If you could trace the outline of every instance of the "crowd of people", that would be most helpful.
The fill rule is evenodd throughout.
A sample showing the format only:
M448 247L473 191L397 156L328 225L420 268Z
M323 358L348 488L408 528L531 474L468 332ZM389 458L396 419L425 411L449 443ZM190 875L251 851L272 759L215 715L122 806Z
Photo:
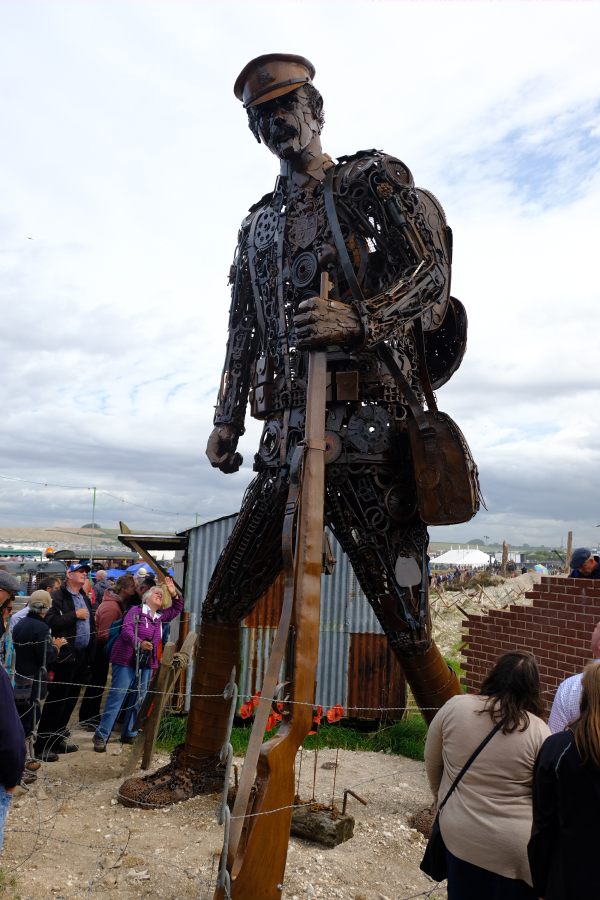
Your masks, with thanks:
M563 681L555 694L548 723L544 722L539 669L533 653L513 650L502 655L485 678L478 695L466 694L451 698L435 716L429 728L425 748L426 771L436 805L440 807L439 826L446 848L448 879L448 900L575 900L600 896L600 877L592 850L597 838L596 816L600 795L600 621L592 632L592 661L583 671ZM460 779L458 790L452 787Z
M548 721L544 722L539 667L533 654L517 649L501 655L485 678L478 693L454 696L438 711L429 728L425 748L425 768L435 802L440 807L439 826L446 846L449 900L571 900L600 896L600 873L595 865L596 815L600 800L600 621L591 638L592 662L558 686ZM94 732L93 750L103 752L121 712L120 742L134 741L136 715L157 666L168 623L182 612L184 600L171 578L158 585L152 575L123 575L110 584L101 570L90 580L90 566L77 562L68 567L64 581L48 579L32 593L24 610L12 611L18 582L11 574L0 569L0 640L4 650L0 672L0 851L6 816L16 785L34 780L40 764L79 750L70 739L69 721L84 690L79 709L79 726ZM578 548L572 555L572 577L598 577L600 560L586 548ZM111 684L102 707L110 668Z
M89 564L81 562L68 566L64 579L51 576L39 582L23 608L14 612L14 599L20 589L18 579L0 568L0 851L4 824L12 794L18 784L26 785L37 779L37 772L43 762L55 762L61 754L77 752L79 748L71 739L69 724L81 696L78 711L78 726L94 733L93 749L103 753L117 719L122 716L121 743L131 743L136 735L134 722L158 664L171 621L182 613L184 601L171 576L158 585L154 576L142 571L136 576L126 573L111 583L102 569L91 575Z

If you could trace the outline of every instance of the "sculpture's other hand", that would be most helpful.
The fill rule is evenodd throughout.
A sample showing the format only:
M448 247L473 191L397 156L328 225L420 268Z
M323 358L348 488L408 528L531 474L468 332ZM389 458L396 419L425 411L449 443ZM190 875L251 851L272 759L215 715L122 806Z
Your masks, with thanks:
M316 296L302 301L294 318L297 337L297 344L300 349L308 349L329 344L352 345L360 341L363 331L361 321L354 307L336 300L323 298Z
M243 460L241 454L236 452L238 433L232 425L224 424L215 426L210 436L207 444L206 453L213 467L219 468L224 474L230 474L238 471Z

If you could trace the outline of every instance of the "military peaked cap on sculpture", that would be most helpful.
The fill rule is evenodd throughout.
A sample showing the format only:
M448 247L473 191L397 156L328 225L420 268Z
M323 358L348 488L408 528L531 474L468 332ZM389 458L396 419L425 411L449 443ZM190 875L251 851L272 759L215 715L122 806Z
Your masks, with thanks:
M234 95L243 102L245 109L268 101L291 91L305 84L312 83L315 73L315 68L306 58L297 55L280 53L273 53L259 56L251 61L245 66L236 80L234 87Z

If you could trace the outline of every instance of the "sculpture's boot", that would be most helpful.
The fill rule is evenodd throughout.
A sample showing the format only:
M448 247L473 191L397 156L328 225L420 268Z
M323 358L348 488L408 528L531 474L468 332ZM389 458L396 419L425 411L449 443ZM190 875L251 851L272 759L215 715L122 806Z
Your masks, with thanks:
M238 623L230 624L202 622L197 646L185 745L180 745L173 751L170 763L151 775L126 779L120 788L118 798L123 805L144 808L154 808L169 805L199 794L219 791L223 788L224 768L220 763L219 754L226 740L231 700L224 698L223 692L234 667L239 668L239 644L240 628Z

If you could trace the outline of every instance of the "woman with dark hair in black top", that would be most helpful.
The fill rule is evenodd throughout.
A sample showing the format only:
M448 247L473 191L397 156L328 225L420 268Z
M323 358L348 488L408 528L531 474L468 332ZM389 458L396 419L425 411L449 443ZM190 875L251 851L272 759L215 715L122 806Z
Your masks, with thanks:
M583 674L580 716L569 728L548 738L543 744L536 763L533 791L533 827L528 852L534 887L542 900L581 900L600 897L600 872L596 857L598 851L600 796L600 663L594 662L587 666Z

